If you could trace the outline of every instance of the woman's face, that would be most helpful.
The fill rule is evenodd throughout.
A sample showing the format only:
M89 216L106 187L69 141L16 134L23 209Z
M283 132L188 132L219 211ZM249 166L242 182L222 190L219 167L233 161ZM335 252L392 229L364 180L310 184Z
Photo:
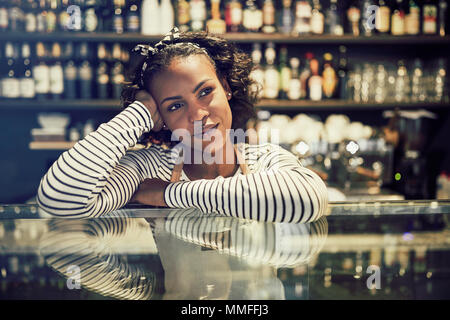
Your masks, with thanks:
M221 148L223 144L215 145L221 141L217 140L217 135L221 135L221 140L225 144L227 130L231 128L232 120L231 110L228 102L231 97L228 83L219 79L213 66L208 58L203 55L193 55L188 57L174 58L166 70L155 75L151 82L150 92L156 102L163 121L170 131L175 131L179 132L183 130L190 139L191 147L201 146L202 150L214 141L214 149Z

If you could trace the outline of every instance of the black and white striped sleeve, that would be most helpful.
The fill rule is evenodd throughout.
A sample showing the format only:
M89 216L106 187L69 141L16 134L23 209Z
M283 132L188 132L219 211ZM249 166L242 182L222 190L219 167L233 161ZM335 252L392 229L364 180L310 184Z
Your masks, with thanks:
M196 207L205 213L214 212L228 216L272 222L287 222L300 223L315 221L325 214L328 202L328 196L326 186L319 176L301 165L300 161L291 153L281 147L270 144L270 146L264 154L258 158L257 163L252 172L246 175L238 175L227 178L220 177L213 179L205 179L172 183L167 186L164 193L165 202L168 206L181 208Z
M153 123L150 112L142 103L135 101L107 123L101 124L97 130L91 133L69 150L61 154L41 180L37 194L37 202L43 210L53 215L68 217L95 217L119 208L126 204L144 179L156 176L158 155L157 150L151 148L140 152L126 152L129 148L135 145L142 134L151 130Z

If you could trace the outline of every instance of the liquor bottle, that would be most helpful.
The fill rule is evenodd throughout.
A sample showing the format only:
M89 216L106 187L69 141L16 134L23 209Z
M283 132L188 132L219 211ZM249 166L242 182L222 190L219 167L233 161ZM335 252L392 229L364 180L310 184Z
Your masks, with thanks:
M189 3L185 0L178 0L177 5L177 25L180 31L181 32L185 32L189 31L190 12L189 14L190 8Z
M398 102L406 102L408 101L409 93L409 78L407 70L405 64L403 60L398 61L398 66L395 84L395 101Z
M69 5L69 0L61 0L60 6L60 10L58 14L58 30L63 31L69 30L68 29L69 21L71 18L68 12L68 8L70 4Z
M262 31L265 33L273 33L276 31L275 22L275 9L274 4L272 0L265 0L263 6L263 24Z
M32 32L36 32L37 26L37 18L36 16L38 4L35 0L27 0L25 13L24 20L24 29L25 31L30 33Z
M24 13L22 9L22 5L21 0L12 0L11 5L8 11L9 23L9 30L12 31L23 31L24 23Z
M278 28L279 32L286 35L291 33L293 28L294 22L294 15L291 8L292 4L292 0L283 0L282 3L282 8L279 20Z
M375 90L374 99L376 103L382 103L386 100L387 96L388 74L385 67L382 63L381 63L377 65L377 70L375 76Z
M226 3L225 16L225 20L227 27L227 31L230 32L237 32L241 31L242 17L243 16L242 11L242 7L241 3L237 0L230 0Z
M17 63L17 48L10 42L5 43L5 56L7 63L7 73L2 80L2 93L3 97L8 98L16 98L20 97L20 83L16 73Z
M52 47L52 63L49 63L49 83L50 81L49 91L53 99L58 99L62 98L64 90L64 74L63 69L61 63L61 48L59 43L54 43Z
M173 29L174 25L174 9L172 5L171 0L161 0L160 9L161 22L160 27L160 33L164 35L171 31ZM203 24L206 17L206 8L205 6L204 13Z
M291 76L289 82L288 94L287 95L289 100L297 100L301 98L301 84L299 76L299 69L300 61L298 58L294 57L290 59L291 72Z
M37 64L34 65L32 71L35 83L35 87L36 97L39 99L44 99L48 98L48 96L50 89L50 79L49 68L45 61L47 54L45 46L41 41L36 44L36 50Z
M446 20L448 16L447 13L447 8L448 6L447 1L443 0L440 0L439 3L439 35L441 36L445 36L446 34Z
M73 59L73 55L69 55L69 60L65 63L64 68L64 98L67 99L75 99L78 97L77 93L78 71L75 63Z
M436 101L443 101L448 102L449 94L448 90L449 84L448 85L446 62L443 58L438 58L438 67L433 77L433 86L432 91L430 95Z
M374 24L374 20L372 20L372 15L377 11L373 10L374 6L374 1L370 0L365 0L363 1L362 10L362 18L363 16L362 23L362 29L364 33L365 36L370 36L374 34L374 30L375 28Z
M405 34L405 12L403 6L402 0L396 0L394 3L392 10L391 23L391 34L394 35L400 36Z
M36 31L39 32L44 32L47 30L46 27L46 18L47 14L46 1L44 0L40 0L39 3L39 8L36 17L37 24L36 25Z
M298 35L302 35L309 34L311 30L311 24L312 8L309 2L310 1L298 0L297 0L296 5L296 17L293 34Z
M29 44L25 42L22 45L22 70L19 81L20 81L20 97L30 99L35 97L35 86L33 77L32 73L31 58L31 50Z
M422 13L423 14L422 19L422 33L428 35L428 34L433 35L437 33L437 23L438 11L437 7L432 0L426 0L423 6Z
M264 79L264 97L270 99L276 99L279 94L279 73L275 65L276 55L275 46L273 42L268 42L265 52L266 65Z
M348 75L347 49L345 46L341 45L340 47L339 45L339 63L337 75L338 75L338 98L341 99L348 99L347 89Z
M138 7L136 3L132 2L130 2L128 10L126 16L126 31L129 32L136 33L134 32L139 32L140 26L140 18L138 12Z
M112 53L113 64L111 70L112 97L114 99L120 99L122 89L122 85L124 80L124 67L122 59L123 59L123 53L121 47L119 43L114 43Z
M220 0L211 0L211 19L207 21L207 30L209 33L218 34L224 34L226 31L226 25L225 20L221 19L220 8ZM245 22L245 17L244 20Z
M112 23L113 28L113 32L120 34L124 33L124 19L122 13L123 15L123 5L122 7L123 2L120 0L114 0L114 8L113 25Z
M314 57L314 53L309 52L305 54L305 64L304 64L301 72L300 72L301 92L301 98L307 98L309 95L308 79L310 78L311 74L311 66L310 68L311 61Z
M333 62L333 57L331 53L325 53L323 57L324 61L323 72L322 71L323 87L323 93L325 97L325 98L329 99L334 98L335 93L337 86L337 81L338 81L335 69L334 69L332 64Z
M8 30L9 24L8 9L7 4L5 1L1 1L3 2L0 2L0 31L3 32Z
M343 35L344 33L341 14L337 6L337 0L331 0L330 5L330 7L326 10L325 25L325 31L327 34L336 35Z
M256 5L254 0L247 0L245 9L243 11L243 19L242 23L245 31L248 32L259 32L263 24L263 11L259 9Z
M314 58L310 60L311 76L308 81L309 92L309 96L310 100L314 101L318 101L322 100L323 83L323 79L322 78L319 74L319 61Z
M202 31L204 28L205 23L206 19L206 5L204 0L191 0L190 3L190 8L191 26L191 30L195 32L198 31Z
M98 16L98 28L97 26L98 31L103 32L108 32L112 30L112 22L111 18L114 11L113 7L113 3L109 0L98 0L97 14Z
M77 73L79 82L79 98L84 99L92 99L93 77L93 71L91 66L89 56L90 58L89 46L85 43L81 43L79 50L79 58L80 62L77 69Z
M100 99L107 99L109 95L108 86L110 82L107 62L103 61L100 61L98 65L96 74L97 76L96 81L97 79L97 98Z
M96 12L95 3L96 5L95 0L87 0L85 4L84 17L83 16L84 27L84 31L89 32L94 32L98 30L98 28L99 20Z
M405 30L406 34L411 35L418 35L420 32L420 8L418 5L416 0L410 0L409 3L408 13L405 18Z
M158 0L143 0L141 10L141 33L144 35L160 35L160 9L159 5Z
M377 32L381 34L385 34L389 32L390 31L391 19L391 10L389 6L388 5L386 0L382 0L378 1L378 9L376 15L376 19L375 24Z
M351 5L350 6L347 10L348 28L349 32L353 35L355 36L359 36L360 34L360 25L361 11L358 4L359 1L352 1Z
M321 6L319 0L314 0L313 3L313 8L311 16L311 25L310 30L311 28L311 33L316 34L323 34L324 32L324 15L321 10Z
M291 70L288 64L288 51L286 46L282 46L280 49L279 68L280 83L279 88L279 98L282 99L287 99L288 95L289 88L289 84L291 77Z
M51 33L56 31L57 27L57 16L58 4L57 0L50 0L47 12L46 19L46 32Z
M260 43L254 43L253 45L253 49L251 55L254 68L253 69L250 75L251 79L253 79L255 82L252 86L251 90L258 93L258 98L259 98L263 97L264 89L264 82L265 74L264 70L261 65L262 56L261 45Z
M423 69L421 60L417 58L417 59L414 60L414 65L412 74L411 85L411 100L414 102L419 102L425 101L427 97L425 87L426 89L424 78Z

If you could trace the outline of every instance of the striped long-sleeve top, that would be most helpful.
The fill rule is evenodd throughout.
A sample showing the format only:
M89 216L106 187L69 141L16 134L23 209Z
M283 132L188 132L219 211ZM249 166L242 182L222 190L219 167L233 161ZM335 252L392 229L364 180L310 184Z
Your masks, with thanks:
M149 111L141 102L135 101L112 119L100 125L98 129L75 144L73 148L61 154L41 180L37 194L37 201L41 208L52 215L73 218L97 217L121 208L129 202L141 182L148 178L157 178L169 182L176 160L174 149L165 149L155 144L146 150L130 151L141 135L151 130L154 125ZM269 143L257 145L245 144L242 153L250 172L245 175L238 169L233 176L224 178L220 176L214 179L202 179L191 181L183 171L179 182L171 182L164 190L164 200L169 208L184 208L195 207L206 213L215 213L242 218L278 222L307 222L316 220L324 215L328 201L326 187L324 183L316 174L304 167L293 154L279 146Z

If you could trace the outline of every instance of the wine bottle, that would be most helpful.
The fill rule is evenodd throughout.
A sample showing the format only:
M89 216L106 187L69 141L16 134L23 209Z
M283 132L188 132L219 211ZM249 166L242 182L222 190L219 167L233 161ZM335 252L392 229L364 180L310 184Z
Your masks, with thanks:
M275 22L275 9L274 4L272 0L264 0L263 9L263 24L262 31L265 33L273 33L276 31Z
M310 60L311 76L308 81L309 92L309 96L310 100L314 101L318 101L322 100L323 83L323 79L322 78L319 74L319 61L314 58Z
M243 21L242 23L245 31L248 32L259 32L261 28L263 25L263 12L256 5L254 0L247 0L246 2L246 6L243 12Z
M338 73L337 71L338 77L338 98L341 99L348 99L347 89L348 75L347 49L345 46L341 45L340 47L339 45L339 60Z
M79 98L84 99L92 99L93 76L93 72L90 61L90 54L89 47L87 43L81 43L79 49L79 64L77 70L77 75L79 83Z
M265 73L263 68L261 64L262 57L261 44L259 43L254 43L251 55L254 68L253 69L250 75L251 79L256 82L252 84L251 91L256 92L258 97L259 98L263 97L264 89L264 77Z
M181 32L185 32L189 31L190 12L189 14L190 8L189 3L185 0L178 0L177 5L177 25L180 31ZM220 13L220 8L219 10L219 15Z
M0 32L4 32L8 30L9 24L8 9L7 4L5 1L1 1L3 2L0 2Z
M446 20L448 16L447 12L447 8L448 6L447 1L443 0L440 0L439 3L439 34L440 36L444 36L447 34L446 29Z
M336 72L332 64L333 62L333 57L331 53L325 53L323 57L324 61L323 72L322 71L323 87L323 93L325 97L325 98L329 99L334 98L338 80L337 77Z
M46 5L46 1L44 0L40 0L39 2L39 6L38 11L36 17L37 22L36 27L36 31L39 32L44 32L47 30L46 23L47 10Z
M301 84L299 76L299 69L300 61L298 58L294 57L290 59L291 72L291 76L289 81L288 98L290 100L297 100L301 98Z
M288 64L288 52L287 48L284 44L280 49L279 68L280 81L279 96L280 99L287 99L288 97L289 88L289 84L291 77L291 70Z
M45 46L41 41L36 44L36 50L37 64L34 65L32 71L35 83L35 87L36 97L39 99L47 99L50 89L50 79L49 68L45 61L47 58L47 52Z
M113 32L120 34L124 33L124 27L123 8L123 4L122 0L114 0L114 8L113 25L112 23L113 28Z
M61 0L59 8L60 8L58 15L58 30L61 31L67 31L68 29L69 22L70 18L68 11L69 4L69 0Z
M98 27L99 21L96 11L95 2L95 0L87 0L85 4L84 17L83 16L84 26L84 31L89 32L96 32Z
M141 10L141 33L145 35L160 35L160 9L159 5L158 0L143 0Z
M46 18L46 32L51 33L56 31L57 25L57 18L58 2L57 0L49 0L47 13Z
M311 24L312 8L309 2L310 1L298 0L297 0L296 5L296 9L295 14L296 18L294 28L294 32L293 30L294 35L302 35L309 34L311 30Z
M62 98L64 90L64 74L63 69L61 63L61 48L59 43L53 43L52 50L52 60L49 66L49 83L50 81L49 90L50 94L53 99L58 99Z
M206 20L206 5L204 0L191 0L190 3L190 8L191 26L191 30L195 32L198 31L202 31L204 28Z
M265 70L264 85L264 97L270 99L274 99L278 97L279 93L279 73L275 65L276 55L275 46L273 42L268 42L265 52L266 66Z
M336 35L340 36L344 34L344 30L342 22L342 17L341 13L338 8L337 4L337 0L331 0L330 2L330 6L327 10L326 12L325 23L326 21L325 27L325 31L327 34Z
M311 70L310 65L311 61L314 57L314 53L309 52L305 54L305 64L304 64L301 72L300 72L301 92L301 98L306 98L309 96L309 92L308 79L310 78L311 74Z
M36 16L38 4L35 0L27 0L25 13L24 20L24 30L29 33L36 32L37 26L37 18Z
M438 11L437 7L432 0L428 0L424 2L422 13L423 11L422 22L422 30L423 34L429 35L433 35L437 33L437 19Z
M353 0L351 4L347 10L348 28L349 32L353 35L355 36L359 36L360 34L360 25L361 11L357 0Z
M282 7L283 5L281 12L278 26L278 30L283 34L287 35L291 33L294 25L294 15L291 8L292 4L292 0L283 0L282 3Z
M391 34L394 35L400 36L405 34L405 12L403 6L403 1L401 0L396 0L394 3L392 11L391 24Z
M409 3L408 8L408 12L405 18L405 30L406 34L411 35L418 35L420 32L420 8L418 5L416 0L410 0Z
M241 3L237 0L229 0L226 5L225 10L225 22L227 25L227 31L230 32L237 32L241 31L242 25L242 7Z
M313 34L317 34L319 35L324 33L324 15L321 10L321 6L319 0L314 0L313 5L313 7L311 17L311 33Z
M98 65L96 74L97 78L96 77L97 83L97 97L100 99L107 99L109 95L109 94L108 86L110 82L107 62L103 61L100 61Z
M112 99L120 99L122 89L122 85L124 80L124 67L122 59L123 53L121 47L119 43L114 43L112 53L113 64L111 70Z
M7 42L5 45L5 56L7 63L7 68L6 66L7 72L6 77L2 79L2 93L3 97L8 98L16 98L20 97L20 83L16 73L17 65L18 61L17 53L17 49L13 43Z
M226 25L225 21L221 19L220 10L220 0L211 0L211 18L207 23L207 30L209 33L216 34L224 34L226 31Z
M381 0L379 1L378 2L378 9L376 15L376 24L375 22L376 29L379 34L386 34L390 31L391 19L391 10L389 6L388 5L386 0Z
M127 32L131 32L136 33L134 32L139 32L140 28L140 18L138 12L138 5L133 1L134 2L130 2L128 10L126 17L126 28Z
M30 45L26 42L22 44L22 70L20 80L19 78L20 84L20 97L25 98L31 99L35 97L35 85L32 73L31 58L31 52Z
M11 3L8 14L9 20L9 30L14 32L15 31L23 31L24 27L24 13L22 9L22 5L21 0L12 0Z
M174 10L172 5L171 0L161 0L160 10L161 18L160 32L163 34L166 34L172 30L174 25ZM206 6L204 9L204 17L202 23L202 28L203 30L205 20L206 18ZM206 3L202 0L203 4L204 7Z

